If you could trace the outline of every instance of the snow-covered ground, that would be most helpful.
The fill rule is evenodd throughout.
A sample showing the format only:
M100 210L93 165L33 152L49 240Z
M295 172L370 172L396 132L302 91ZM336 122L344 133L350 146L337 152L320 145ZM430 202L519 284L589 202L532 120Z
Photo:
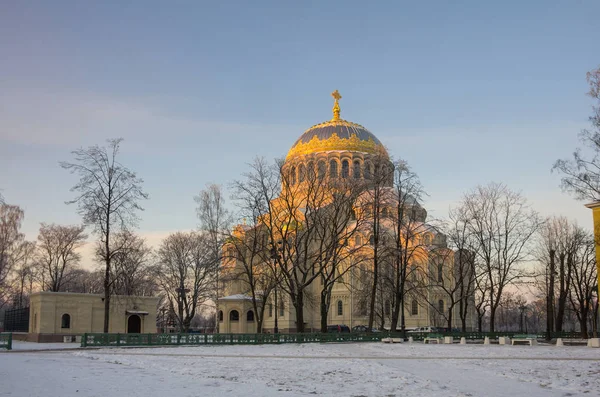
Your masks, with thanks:
M160 348L127 348L0 353L0 395L17 397L58 396L64 397L119 396L276 396L302 396L313 395L355 397L364 396L527 396L600 396L600 350L584 347L471 345L442 345L363 343L343 344L321 344L242 346L211 346Z

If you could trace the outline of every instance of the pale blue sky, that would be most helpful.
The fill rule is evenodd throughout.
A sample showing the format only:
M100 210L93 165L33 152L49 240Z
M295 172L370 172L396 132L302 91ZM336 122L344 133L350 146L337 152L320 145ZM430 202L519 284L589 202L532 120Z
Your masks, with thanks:
M442 218L467 190L495 180L525 194L543 215L564 214L590 228L592 214L578 202L559 190L559 177L549 172L555 159L568 156L578 144L577 133L588 124L592 101L586 94L585 72L600 65L600 1L340 1L205 2L195 1L95 1L5 1L0 4L0 188L7 202L21 205L26 211L24 230L34 240L41 222L78 223L75 208L64 204L76 179L58 166L58 161L70 159L70 150L124 136L122 161L144 178L149 197L140 230L154 242L169 232L196 227L193 196L209 182L227 185L247 169L245 165L258 155L273 158L283 156L306 127L331 118L331 92L336 88L342 93L342 118L362 124L379 137L394 157L406 159L420 176L429 195L426 204L432 215Z

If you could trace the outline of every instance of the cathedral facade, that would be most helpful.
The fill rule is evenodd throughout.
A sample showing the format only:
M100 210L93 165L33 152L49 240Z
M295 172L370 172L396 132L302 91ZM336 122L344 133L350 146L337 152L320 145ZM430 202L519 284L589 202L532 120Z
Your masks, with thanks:
M280 188L277 197L267 199L266 209L249 224L238 225L225 245L220 275L222 290L218 303L218 328L220 333L255 333L260 323L261 332L315 332L364 326L372 319L375 329L408 329L427 326L461 328L464 320L466 330L474 329L473 292L464 288L464 280L469 277L468 254L447 248L446 237L438 229L427 223L427 212L419 203L419 192L410 172L399 162L393 163L381 141L363 126L340 118L339 94L336 90L332 95L334 99L333 118L307 129L292 146L279 170Z

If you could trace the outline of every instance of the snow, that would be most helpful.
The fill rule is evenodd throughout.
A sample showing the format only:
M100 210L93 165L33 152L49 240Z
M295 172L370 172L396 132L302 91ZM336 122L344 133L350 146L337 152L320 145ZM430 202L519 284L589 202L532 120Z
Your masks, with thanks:
M22 341L18 341L12 340L12 347L13 351L34 350L64 350L71 349L80 348L81 344L79 343L39 343Z
M0 353L0 396L51 396L76 397L119 395L136 396L274 396L341 395L350 397L416 395L421 397L434 396L594 396L600 389L600 350L579 346L553 346L445 345L362 343L342 343L338 344L297 344L246 346L189 346L162 348L127 348L33 351Z

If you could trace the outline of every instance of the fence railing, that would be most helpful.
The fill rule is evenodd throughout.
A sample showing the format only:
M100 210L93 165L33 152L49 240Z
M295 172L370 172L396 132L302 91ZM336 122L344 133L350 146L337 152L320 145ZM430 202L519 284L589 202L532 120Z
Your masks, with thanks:
M313 333L291 334L119 334L87 333L82 335L81 342L81 347L104 346L136 346L203 345L268 344L299 343L323 343L346 342L379 342L383 338L392 337L396 338L411 337L417 342L432 334L428 333L414 333L406 332L405 336L400 333L377 332L375 333ZM489 333L469 332L467 333L443 333L444 336L452 336L456 339L464 337L468 340L482 340L486 337L496 339L501 336L511 337L519 332L499 332ZM560 337L565 338L579 338L579 333L553 333L552 338ZM541 339L546 338L546 333L541 333L536 336Z
M4 349L11 350L12 348L12 333L0 333L0 349Z
M388 334L375 333L371 334L353 333L324 333L284 334L104 334L96 333L90 334L86 333L81 338L81 347L96 346L147 346L158 345L162 346L171 345L216 345L239 344L267 344L345 342L364 342L379 341Z

